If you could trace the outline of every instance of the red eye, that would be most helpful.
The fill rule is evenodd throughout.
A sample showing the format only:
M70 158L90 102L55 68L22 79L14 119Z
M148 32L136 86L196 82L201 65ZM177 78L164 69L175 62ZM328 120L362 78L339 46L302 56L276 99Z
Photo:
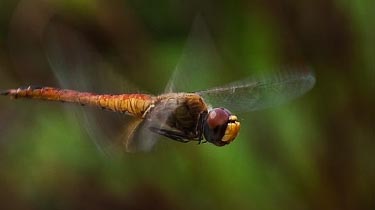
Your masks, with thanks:
M221 108L216 108L212 110L211 110L209 114L208 113L207 123L210 128L216 128L217 126L221 126L227 123L230 115L229 111L226 110Z
M227 144L230 142L228 141L222 141L227 129L229 121L231 114L229 111L223 108L215 108L209 112L205 123L204 126L204 131L203 133L206 140L218 146L222 146Z

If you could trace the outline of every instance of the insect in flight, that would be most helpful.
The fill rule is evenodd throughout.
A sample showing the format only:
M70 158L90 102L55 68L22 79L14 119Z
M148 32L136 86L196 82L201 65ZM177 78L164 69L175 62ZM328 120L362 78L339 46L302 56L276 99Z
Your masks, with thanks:
M235 111L251 111L278 104L284 102L277 99L279 93L283 96L282 100L286 100L299 96L311 88L314 83L314 78L311 72L304 72L299 74L295 73L292 74L280 75L270 80L249 82L243 81L226 86L193 93L168 93L157 96L145 94L120 94L116 95L106 94L96 94L71 90L48 87L32 87L12 89L1 92L1 95L6 95L16 98L27 98L54 101L77 103L78 104L95 106L100 108L117 112L126 113L139 118L146 119L150 124L149 129L153 132L181 142L198 141L202 141L203 137L209 142L217 146L221 146L231 143L236 137L240 129L240 123L235 115L228 110L232 107ZM209 104L210 101L217 103L221 103L223 107L215 108L211 108Z
M272 76L261 79L245 79L226 85L211 89L193 92L173 92L162 94L157 96L146 94L98 94L73 90L48 87L36 87L30 86L23 88L11 89L0 92L1 95L10 96L13 98L26 98L53 101L68 102L83 105L95 106L99 108L116 112L125 113L142 120L141 121L148 131L181 142L186 142L195 141L200 142L205 140L217 146L223 146L232 142L238 135L240 128L240 123L236 115L231 113L240 113L258 110L278 105L304 94L314 86L315 78L312 72L308 67L303 68L276 74ZM134 136L130 135L126 140L127 142Z

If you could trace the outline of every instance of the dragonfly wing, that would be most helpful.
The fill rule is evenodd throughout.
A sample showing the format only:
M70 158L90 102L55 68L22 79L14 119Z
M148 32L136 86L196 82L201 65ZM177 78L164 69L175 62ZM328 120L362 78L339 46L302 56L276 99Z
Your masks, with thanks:
M131 92L136 88L129 82L125 80L110 64L106 62L93 46L87 40L83 34L62 23L51 23L46 34L47 43L45 47L47 57L52 70L62 88L75 89L80 91L84 91L100 93L122 93ZM92 139L99 149L110 155L108 148L112 148L114 144L119 146L120 136L124 124L130 123L131 118L121 114L106 112L87 107L77 107L71 106L68 111L75 110L75 115L77 119L82 125L91 140Z
M160 137L155 134L154 134L147 129L146 121L143 119L138 118L134 118L130 123L125 126L124 131L122 134L121 139L121 145L116 146L116 148L121 148L125 147L126 152L137 152L142 151L146 152L151 151L157 141L158 137Z
M214 107L223 107L228 109L235 113L239 113L258 110L282 104L305 93L313 87L315 83L315 78L312 70L306 68L301 71L294 70L292 71L281 72L269 77L260 77L257 79L250 78L239 81L220 87L198 92L197 93L203 97L206 103L207 103Z
M216 84L220 84L220 78L211 76L219 73L223 68L222 60L217 52L214 42L207 25L202 16L198 15L194 20L191 29L184 46L183 50L165 90L166 93L175 92L192 92L198 89L205 89L213 86ZM203 83L200 81L206 81Z

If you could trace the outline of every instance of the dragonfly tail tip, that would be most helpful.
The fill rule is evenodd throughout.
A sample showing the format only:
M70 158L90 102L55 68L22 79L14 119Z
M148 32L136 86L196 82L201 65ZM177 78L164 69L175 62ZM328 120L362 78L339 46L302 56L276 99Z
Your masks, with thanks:
M0 91L0 95L4 95L5 96L10 94L10 91L8 90L2 90L4 91Z

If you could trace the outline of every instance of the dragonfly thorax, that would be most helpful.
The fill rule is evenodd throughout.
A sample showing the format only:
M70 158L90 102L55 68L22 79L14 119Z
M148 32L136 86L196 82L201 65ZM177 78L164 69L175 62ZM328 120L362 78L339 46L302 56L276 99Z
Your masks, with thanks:
M208 113L206 121L204 124L204 136L207 141L212 143L218 146L223 146L230 143L235 139L238 134L240 128L240 124L237 120L236 116L231 114L227 109L221 108L214 108Z

